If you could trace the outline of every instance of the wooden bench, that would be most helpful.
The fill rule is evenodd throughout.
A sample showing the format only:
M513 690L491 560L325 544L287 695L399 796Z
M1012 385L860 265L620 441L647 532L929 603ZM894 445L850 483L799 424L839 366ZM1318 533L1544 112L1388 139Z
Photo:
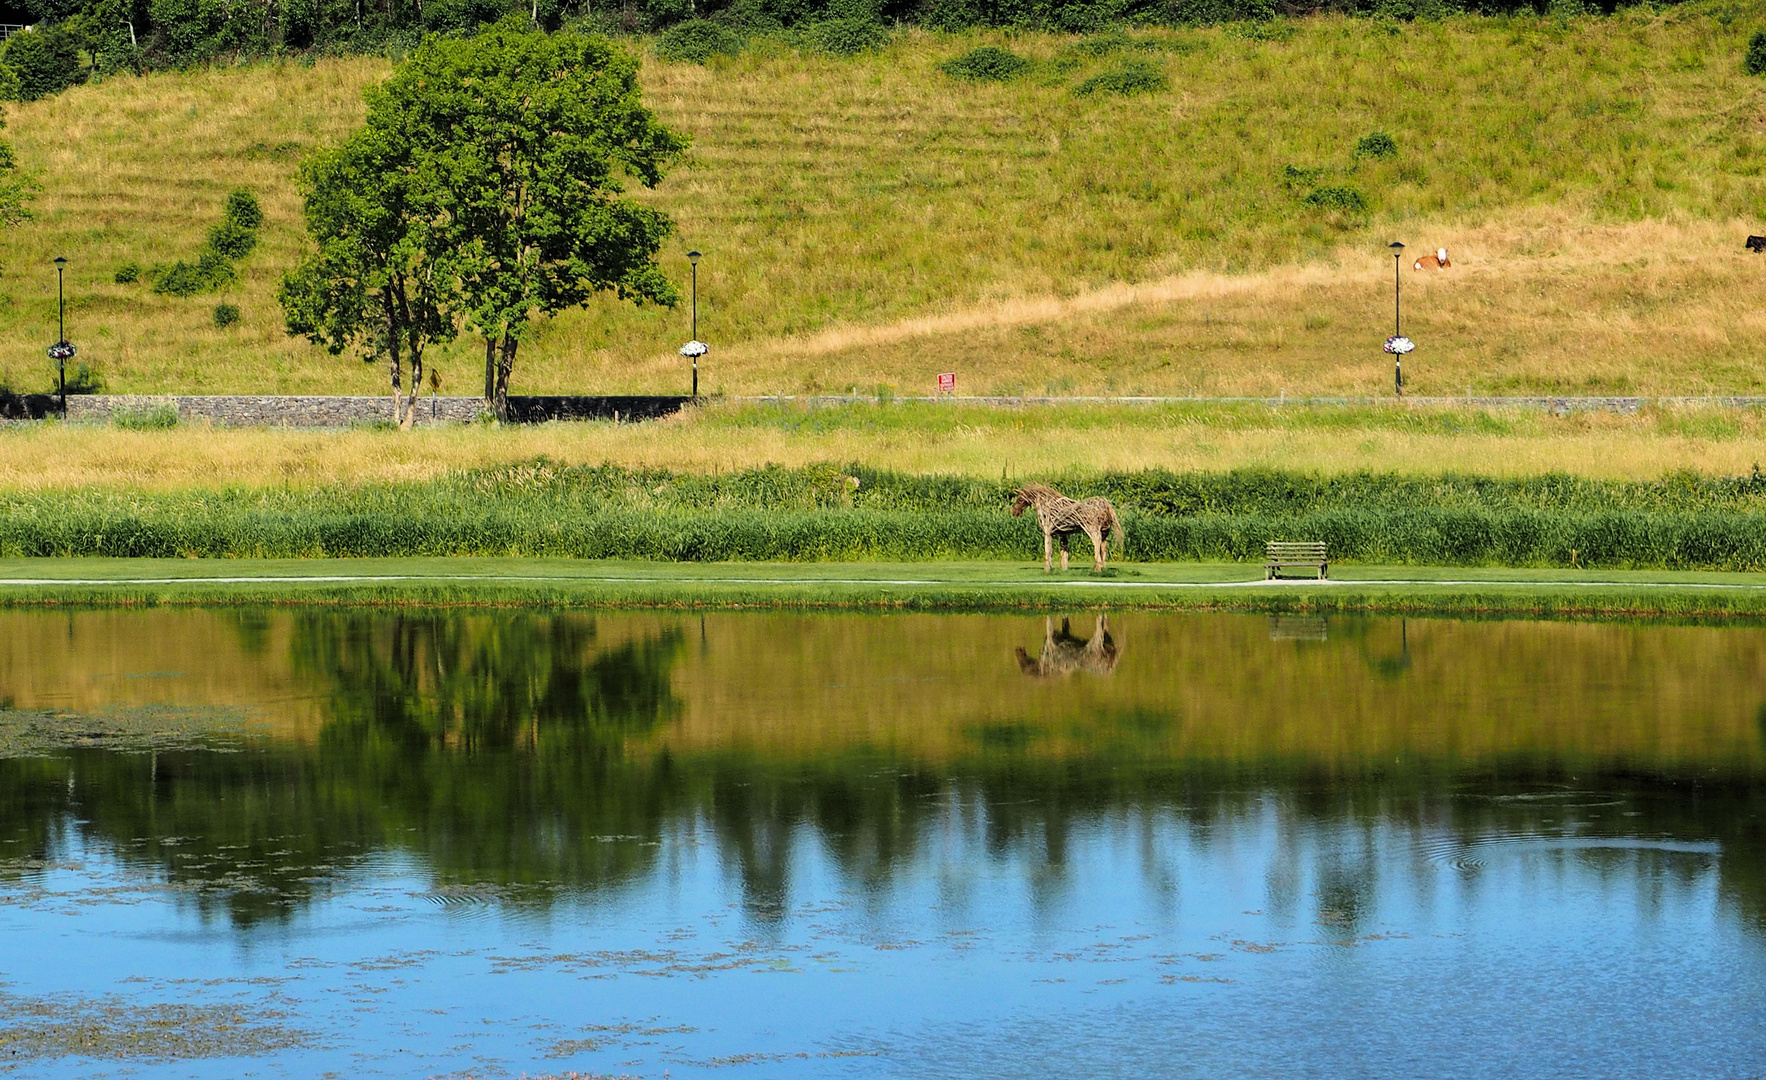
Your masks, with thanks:
M1266 580L1282 577L1280 570L1288 567L1315 569L1319 580L1328 579L1328 561L1325 542L1311 541L1299 542L1271 541L1267 543Z

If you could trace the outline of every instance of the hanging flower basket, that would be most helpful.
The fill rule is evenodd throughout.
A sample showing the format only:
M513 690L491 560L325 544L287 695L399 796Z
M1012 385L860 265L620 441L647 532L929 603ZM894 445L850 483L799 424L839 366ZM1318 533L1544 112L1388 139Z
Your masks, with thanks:
M1412 352L1416 347L1415 343L1407 337L1399 336L1394 336L1385 340L1383 348L1385 352L1396 355L1403 355Z
M76 346L64 340L48 347L47 354L51 359L60 360L72 359L77 353Z
M678 352L684 357L697 357L705 355L710 349L705 343L695 340L682 346Z

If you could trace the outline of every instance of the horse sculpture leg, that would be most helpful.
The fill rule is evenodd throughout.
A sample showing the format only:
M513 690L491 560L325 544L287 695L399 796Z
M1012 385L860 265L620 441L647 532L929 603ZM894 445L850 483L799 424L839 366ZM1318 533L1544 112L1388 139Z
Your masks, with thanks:
M1045 531L1045 574L1051 573L1052 555L1052 533Z
M1060 544L1061 566L1064 573L1069 569L1069 545L1070 533L1061 534Z
M1086 531L1094 549L1094 571L1099 571L1104 568L1107 557L1101 530L1096 526L1088 526Z

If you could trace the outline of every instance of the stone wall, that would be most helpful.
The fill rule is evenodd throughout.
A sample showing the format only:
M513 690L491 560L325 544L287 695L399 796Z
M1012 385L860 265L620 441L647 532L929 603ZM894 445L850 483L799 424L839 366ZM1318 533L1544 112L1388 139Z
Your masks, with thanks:
M67 398L67 419L72 422L105 423L122 414L139 414L175 406L180 422L208 423L217 426L275 426L309 428L343 428L392 421L393 409L391 396L193 395L77 395ZM553 420L605 419L620 421L654 419L677 411L692 399L684 397L599 396L510 396L510 420L531 423ZM481 397L420 396L416 408L418 426L473 423L485 410Z

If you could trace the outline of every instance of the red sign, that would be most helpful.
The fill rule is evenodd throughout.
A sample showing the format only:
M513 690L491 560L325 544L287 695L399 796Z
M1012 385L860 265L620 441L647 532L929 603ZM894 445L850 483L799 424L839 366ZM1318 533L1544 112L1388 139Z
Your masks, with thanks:
M938 392L954 392L956 379L954 371L949 373L941 373L937 375Z

